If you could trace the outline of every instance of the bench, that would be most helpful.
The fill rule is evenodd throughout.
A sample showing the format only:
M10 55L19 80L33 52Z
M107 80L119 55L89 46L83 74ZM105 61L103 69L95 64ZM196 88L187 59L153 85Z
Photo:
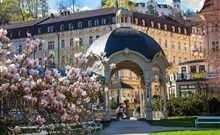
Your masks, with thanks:
M220 124L220 116L198 116L196 120L195 121L195 126L196 128L200 126L198 125L205 124Z
M89 122L84 122L83 125L84 130L85 129L89 129L91 134L92 130L100 129L102 132L103 128L103 125L100 123L98 123L94 121L87 121Z

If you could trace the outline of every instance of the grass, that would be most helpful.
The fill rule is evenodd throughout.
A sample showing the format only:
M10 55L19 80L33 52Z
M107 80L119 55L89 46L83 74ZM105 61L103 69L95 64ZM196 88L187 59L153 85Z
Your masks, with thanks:
M211 130L201 131L203 130L196 131L190 130L186 130L184 131L169 131L163 132L151 133L148 135L219 135L220 134L220 130Z
M170 117L169 119L161 120L147 120L148 123L153 126L158 126L173 127L195 127L195 122L196 116L182 116L178 117ZM203 124L198 126L201 128L220 128L220 125L210 124Z

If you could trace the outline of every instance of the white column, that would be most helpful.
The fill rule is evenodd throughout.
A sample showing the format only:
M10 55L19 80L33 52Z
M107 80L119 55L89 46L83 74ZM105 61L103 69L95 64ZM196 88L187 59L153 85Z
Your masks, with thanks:
M167 105L167 91L166 84L164 81L163 83L164 97L164 101L163 110L165 114L164 118L165 116L165 119L168 118Z
M145 105L146 103L146 120L152 120L152 108L151 99L152 97L151 86L152 88L151 84L151 80L147 80L149 81L145 81L146 86L145 84L145 89L146 95L145 93L146 100Z

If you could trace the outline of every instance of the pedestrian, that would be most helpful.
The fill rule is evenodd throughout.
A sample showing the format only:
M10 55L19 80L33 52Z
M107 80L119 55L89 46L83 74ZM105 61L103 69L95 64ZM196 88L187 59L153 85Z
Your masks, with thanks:
M136 109L136 116L138 120L140 117L140 104Z
M121 104L116 110L116 114L118 121L121 116L121 120L123 117L123 106Z

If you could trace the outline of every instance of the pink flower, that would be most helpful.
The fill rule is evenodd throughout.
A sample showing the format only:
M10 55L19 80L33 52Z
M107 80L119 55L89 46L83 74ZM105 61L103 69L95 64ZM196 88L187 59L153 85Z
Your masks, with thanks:
M61 122L64 122L66 120L67 116L67 114L65 112L61 117Z
M27 69L26 68L22 68L21 67L20 72L21 75L25 75L27 73Z
M59 102L57 100L53 100L51 104L51 107L55 109L58 109L59 105Z
M37 103L37 98L36 97L32 97L31 100L31 104L34 105Z
M48 125L48 126L50 130L54 130L55 128L54 124L52 124Z
M43 98L39 104L40 108L45 108L48 104L48 102L44 99Z
M40 126L41 126L46 122L44 118L41 118L41 116L37 116L36 120Z
M19 133L20 131L20 127L18 126L17 125L14 129L15 134Z

